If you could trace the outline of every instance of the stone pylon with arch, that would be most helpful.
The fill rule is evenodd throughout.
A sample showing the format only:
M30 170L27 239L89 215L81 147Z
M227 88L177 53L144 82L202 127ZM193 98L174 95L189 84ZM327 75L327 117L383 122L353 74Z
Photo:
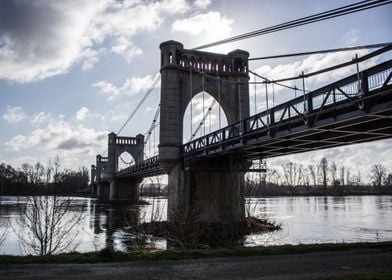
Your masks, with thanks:
M247 161L238 155L222 156L218 158L207 158L195 161L191 168L185 168L181 155L181 149L183 138L183 122L185 110L192 99L196 94L205 91L218 101L227 119L229 125L241 120L249 116L249 88L248 61L249 53L242 50L236 50L225 55L221 54L184 49L181 43L174 41L167 41L160 44L161 54L161 100L159 156L160 164L168 174L168 220L172 219L177 212L185 212L185 217L190 217L191 213L198 212L197 218L210 222L240 222L244 216L244 172Z
M118 170L120 155L125 152L129 153L134 159L136 164L142 162L144 158L144 135L140 134L136 135L136 137L130 137L118 136L112 131L108 136L108 153L107 164L105 170L105 176L108 180L110 185L109 188L109 200L126 200L136 204L139 199L139 185L142 179L138 178L116 178L116 173Z

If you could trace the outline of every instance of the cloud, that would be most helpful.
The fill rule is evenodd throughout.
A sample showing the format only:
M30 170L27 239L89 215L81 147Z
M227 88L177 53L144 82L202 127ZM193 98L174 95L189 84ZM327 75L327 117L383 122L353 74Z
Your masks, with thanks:
M115 97L121 95L127 95L131 96L140 92L148 90L152 85L155 77L151 75L147 75L143 77L133 77L127 78L123 84L119 86L114 85L111 83L104 81L98 81L91 86L98 88L100 91L108 96L108 100L112 100Z
M112 98L120 93L118 88L114 85L105 81L100 81L95 83L91 86L98 88L102 93L109 95L109 98Z
M29 120L30 123L34 125L41 125L48 122L52 119L52 117L50 113L43 112L35 113L31 115L27 114L23 109L23 108L17 106L13 107L8 105L6 113L1 117L10 124L12 124L17 123L25 120Z
M49 122L51 118L52 118L50 113L40 112L35 114L30 117L31 123L36 124L41 124Z
M212 36L223 37L229 36L232 32L232 28L233 20L221 15L220 12L209 12L204 14L197 14L191 17L177 20L173 23L171 28L173 32L181 32L188 33L194 36L197 36L203 34L207 34Z
M8 106L6 112L2 117L7 123L12 124L20 122L26 119L27 117L27 115L21 107L14 107Z
M104 1L25 1L4 0L0 12L0 41L4 42L0 50L0 78L23 82L43 79L55 75L66 72L72 64L80 58L80 53L92 43L85 33L90 23L104 6Z
M69 0L59 1L47 1L43 0L29 1L2 0L0 14L0 66L0 78L23 83L40 80L56 75L66 73L72 65L81 62L83 70L91 70L99 60L100 55L110 52L124 56L130 62L134 57L142 55L142 50L133 42L133 37L141 32L152 32L162 25L168 17L178 14L182 14L192 9L192 5L185 0L167 0L146 2L142 1L88 0L73 1ZM208 1L196 1L194 7L202 8L206 6Z
M99 151L103 150L106 144L107 136L107 131L96 131L93 129L87 128L81 125L75 126L64 120L64 116L59 116L59 117L50 121L46 127L33 130L30 134L26 135L19 134L8 141L4 144L11 150L16 151L28 150L33 148L37 150L48 154L52 153L56 153L58 149L62 149L64 156L77 155L94 155Z
M85 119L89 113L90 112L88 108L86 107L81 107L79 111L78 110L75 117L77 121L81 121L85 120Z
M99 52L95 50L88 48L84 50L81 56L83 58L83 62L82 69L86 71L91 70L99 61Z
M274 80L293 77L298 77L302 71L306 74L330 67L353 59L356 53L361 56L369 52L365 50L360 50L358 51L340 52L334 53L310 55L301 60L297 60L286 64L280 64L273 67L269 65L264 65L254 71L264 77ZM323 86L334 82L356 73L356 65L352 65L347 67L341 68L311 77L305 79L305 90L314 90ZM286 101L295 97L295 94L299 95L303 93L301 89L296 91L276 85L268 84L268 91L270 108L272 105L272 94L275 98L275 105ZM257 99L257 107L264 110L266 104L264 96L265 92L265 84L256 86L257 96L262 96ZM376 64L379 59L377 56L364 62L360 63L360 70L368 68ZM284 84L302 89L302 79L298 79L281 83ZM250 98L251 108L254 108L254 103L253 98ZM254 96L254 89L252 85L250 89L251 95ZM254 76L250 74L250 81L254 81ZM257 78L257 82L262 79Z
M265 65L256 70L256 72L269 78L275 80L283 78L295 77L300 75L302 71L306 74L313 72L345 62L352 60L355 56L356 53L361 56L369 52L365 50L360 50L358 51L340 52L324 54L316 54L307 56L303 60L299 60L286 64L280 64L274 67L267 65ZM315 85L327 82L332 82L343 78L343 77L353 73L356 69L355 65L338 69L308 78L306 78L306 84L311 83L309 84ZM362 69L367 68L376 64L377 58L368 60L360 65ZM298 79L297 83L302 83L302 79Z
M270 159L267 160L269 168L276 168L289 161L301 164L305 167L312 165L318 165L320 161L323 157L326 157L330 165L335 162L338 168L344 166L346 170L350 170L351 175L357 176L358 172L361 173L363 182L369 182L369 178L370 168L373 164L380 163L387 167L388 172L392 172L392 141L391 139L385 140L366 143L358 144L335 148L321 150L299 154L279 157Z
M197 8L205 9L211 4L211 0L195 0L194 2L194 6L199 7Z
M131 40L125 37L119 37L113 45L111 49L112 52L119 54L125 57L128 62L131 62L134 57L143 55L143 51L139 48L135 47L131 41Z

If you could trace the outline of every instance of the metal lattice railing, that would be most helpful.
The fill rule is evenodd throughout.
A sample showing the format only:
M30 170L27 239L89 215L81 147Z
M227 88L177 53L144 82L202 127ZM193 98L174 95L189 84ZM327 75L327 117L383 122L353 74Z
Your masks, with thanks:
M207 148L205 147L220 145L229 141L231 145L241 141L241 137L249 133L262 130L268 131L271 126L276 126L282 123L295 120L301 118L305 119L308 114L316 112L326 108L347 102L358 100L365 95L370 95L375 91L392 84L392 60L390 60L371 68L306 94L305 96L298 97L279 105L221 129L194 140L183 145L183 154L200 150Z

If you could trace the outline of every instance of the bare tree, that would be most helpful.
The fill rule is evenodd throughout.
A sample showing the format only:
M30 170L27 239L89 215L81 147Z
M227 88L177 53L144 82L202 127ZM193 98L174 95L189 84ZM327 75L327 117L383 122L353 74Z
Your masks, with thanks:
M69 198L65 198L56 196L32 196L27 198L27 202L25 207L21 208L23 218L20 222L20 226L24 229L19 231L14 230L26 251L38 255L48 255L74 249L79 245L76 239L79 232L75 229L83 217L83 210L72 211L72 202Z
M282 165L283 170L284 178L288 187L289 187L291 192L294 192L294 187L299 185L299 184L302 179L302 166L292 162L288 162Z
M7 235L7 232L9 227L9 223L6 221L0 221L0 246L3 243Z
M272 168L270 169L268 169L267 172L268 181L274 184L278 185L280 180L280 175L278 171L276 169Z
M345 184L345 168L343 165L340 169L340 180L341 186L344 186Z
M332 179L332 186L336 187L334 186L336 186L337 176L337 167L335 162L333 162L330 168L330 172Z
M351 174L349 169L347 169L346 172L346 185L349 186L351 185Z
M326 158L324 156L320 161L319 165L320 171L320 178L323 184L325 192L327 190L328 172L328 162Z
M310 176L313 182L314 187L316 188L317 184L317 180L316 171L313 165L309 165L308 167L310 174Z
M379 192L381 192L381 187L384 179L386 175L387 174L386 169L382 164L373 164L371 168L371 172L370 176L373 184L377 187L379 188Z
M392 187L392 173L387 173L389 174L384 177L384 181L383 182L384 186L388 187Z

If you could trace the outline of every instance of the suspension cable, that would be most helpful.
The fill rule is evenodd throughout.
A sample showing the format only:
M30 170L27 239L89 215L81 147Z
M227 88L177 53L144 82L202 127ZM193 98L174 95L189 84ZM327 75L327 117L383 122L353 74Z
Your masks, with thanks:
M300 56L305 56L315 54L322 54L336 52L350 51L364 49L371 49L385 47L391 45L392 45L392 42L388 42L384 43L374 44L350 47L331 49L329 49L314 51L295 53L285 54L281 55L277 55L261 57L248 58L248 61L261 60L272 59L289 57Z
M155 77L153 81L152 86L148 89L143 97L139 102L127 119L125 122L118 131L116 135L120 134L125 127L136 113L141 106L147 98L155 88L159 82L160 80L160 74L158 73Z
M366 0L344 6L312 15L293 20L276 25L250 32L231 37L221 40L199 46L193 49L197 50L229 43L250 38L284 30L309 24L321 21L354 13L377 7L384 5L391 4L392 2L391 0Z
M254 107L255 105L254 114L258 113L257 112L257 89L256 78L257 78L255 74L254 77L254 83L255 81L254 86Z
M250 73L264 80L263 82L249 82L249 84L258 84L273 83L282 87L283 87L294 90L302 90L302 89L295 87L290 86L279 82L276 81L278 80L272 80L267 78L263 76L262 76L254 71L248 70L249 72ZM309 89L308 92L310 92Z
M133 117L144 102L152 92L158 84L160 80L160 73L157 73L150 88L148 89L143 97L139 102L127 119L125 122L117 132L117 135L119 135ZM103 155L106 154L108 149L106 148L104 152L103 151Z
M221 104L221 90L219 76L218 77L218 100L219 104ZM221 106L219 106L218 111L219 109L219 129L221 129Z
M190 140L188 141L192 141L202 127L203 125L203 124L208 116L212 111L212 110L216 103L217 102L216 99L213 98L213 100L209 107L207 111L203 117L200 123L193 134L192 135Z
M150 138L152 130L156 127L157 120L160 114L160 107L161 103L160 105L159 103L156 111L154 115L154 117L149 129L146 134L147 134L147 135L144 142L147 143L147 142Z
M293 77L279 79L274 81L275 83L280 82L286 81L295 80L299 79L303 77L306 78L324 73L348 66L361 62L362 62L376 56L388 51L392 50L392 45L389 45L389 46L382 48L371 53L365 55L361 57L352 59L352 60L339 64L319 70L309 73L306 74Z
M193 96L192 79L192 67L190 67L190 106L191 104L190 111L190 116L191 114L190 121L190 133L192 136L193 130Z
M205 94L204 81L205 83L204 79L204 75L202 75L202 101L203 111L202 109L203 113L203 117L205 114ZM207 134L205 132L205 123L203 120L203 135Z

